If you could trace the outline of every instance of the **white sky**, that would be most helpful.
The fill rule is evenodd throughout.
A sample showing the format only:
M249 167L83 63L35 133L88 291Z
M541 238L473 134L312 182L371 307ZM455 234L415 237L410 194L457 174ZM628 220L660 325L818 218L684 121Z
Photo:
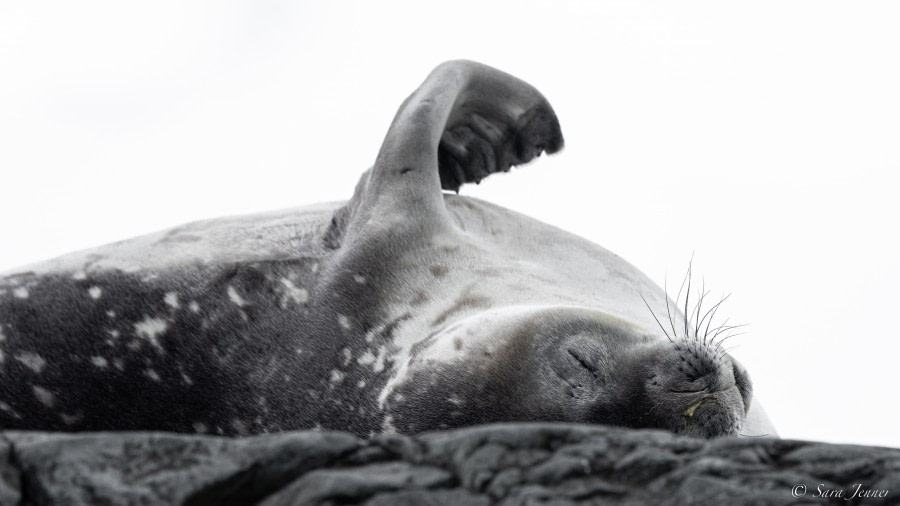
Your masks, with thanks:
M0 5L0 270L201 218L260 211L348 197L360 173L371 164L395 109L437 63L454 57L483 61L529 81L546 95L559 115L568 146L563 152L462 192L515 209L588 238L620 254L661 284L679 282L693 252L695 270L715 292L733 293L725 309L733 321L752 324L732 353L748 367L760 398L783 437L900 446L897 379L900 333L895 325L900 279L897 227L900 152L900 7L890 2L562 2L304 2L250 0L223 2L5 2Z

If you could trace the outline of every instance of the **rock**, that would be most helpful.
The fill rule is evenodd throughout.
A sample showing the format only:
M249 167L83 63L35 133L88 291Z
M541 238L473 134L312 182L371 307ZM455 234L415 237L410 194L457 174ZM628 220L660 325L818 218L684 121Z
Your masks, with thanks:
M16 456L12 461L21 481L21 500L35 504L161 504L245 504L257 501L310 470L325 466L359 447L361 442L353 436L340 433L305 432L245 439L154 433L100 433L72 435L10 432L4 436Z
M238 439L161 433L105 433L65 434L5 432L0 439L0 505L197 505L262 504L266 506L321 504L417 505L623 504L885 504L900 504L900 450L896 449L760 438L701 440L681 438L665 432L564 424L502 424L411 436L383 435L367 441L345 433L307 431Z

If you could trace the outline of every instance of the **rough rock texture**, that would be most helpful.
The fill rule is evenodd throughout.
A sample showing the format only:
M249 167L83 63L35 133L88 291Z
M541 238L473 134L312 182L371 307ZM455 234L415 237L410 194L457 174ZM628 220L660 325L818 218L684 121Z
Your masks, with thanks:
M405 505L632 504L900 504L900 450L773 439L744 439L692 440L657 431L636 431L610 427L548 424L486 426L410 437L391 435L364 441L345 433L299 432L240 439L158 433L124 433L60 434L5 432L0 440L0 504L121 505L202 505L262 504L266 506L321 504ZM881 497L859 497L865 493Z

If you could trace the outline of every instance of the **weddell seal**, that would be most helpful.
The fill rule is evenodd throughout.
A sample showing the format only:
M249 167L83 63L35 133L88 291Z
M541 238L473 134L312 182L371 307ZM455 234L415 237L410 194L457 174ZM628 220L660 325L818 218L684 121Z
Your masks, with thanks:
M68 431L155 430L243 435L308 428L347 430L364 436L386 431L409 433L500 421L561 421L661 428L696 437L775 434L753 397L748 374L720 345L727 326L710 323L719 305L688 306L689 286L683 308L631 264L586 240L486 202L445 193L562 148L563 140L555 113L540 92L515 77L475 62L455 61L439 65L398 110L372 168L363 174L349 202L199 222L77 253L5 274L0 280L0 428Z

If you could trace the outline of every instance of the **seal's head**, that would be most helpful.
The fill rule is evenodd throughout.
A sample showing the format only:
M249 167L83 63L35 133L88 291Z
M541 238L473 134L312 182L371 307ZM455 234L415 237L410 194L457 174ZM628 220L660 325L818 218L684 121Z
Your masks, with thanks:
M640 428L661 428L685 435L704 438L738 434L751 401L752 390L748 375L740 365L708 341L681 338L673 341L649 334L617 319L596 315L564 324L538 327L537 340L541 341L536 352L545 358L541 373L546 376L545 385L558 379L557 387L563 389L553 397L562 401L561 411L565 411L565 404L578 404L577 417L571 421L611 424Z
M659 428L690 436L705 438L738 434L751 401L751 383L743 368L709 340L679 338L670 340L593 309L557 306L508 308L480 313L457 323L431 338L426 347L412 359L407 377L384 400L397 430L413 431L422 426L452 427L486 422L538 420L609 424L639 428Z

